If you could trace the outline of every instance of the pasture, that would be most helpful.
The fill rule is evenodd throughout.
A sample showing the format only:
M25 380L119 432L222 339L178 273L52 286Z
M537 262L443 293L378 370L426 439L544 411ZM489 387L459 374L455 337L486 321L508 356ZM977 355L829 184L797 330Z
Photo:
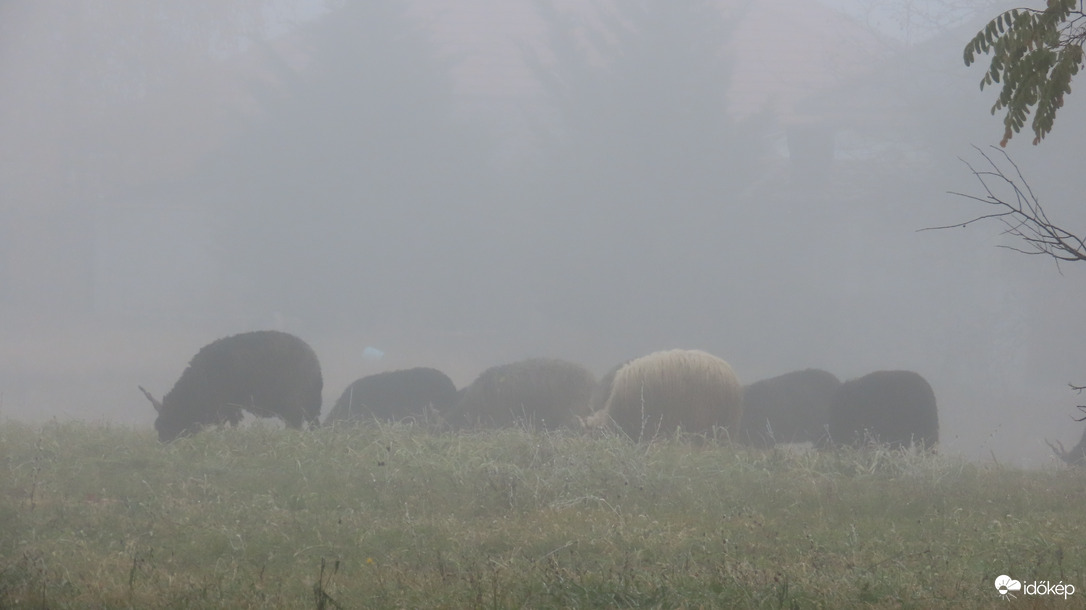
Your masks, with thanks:
M588 435L515 429L452 433L410 424L367 425L303 431L259 424L239 429L212 429L170 444L159 443L153 431L75 422L34 425L0 422L0 608L548 608L640 607L661 608L987 608L1003 603L993 584L997 576L1075 585L1071 597L1018 595L1007 607L1086 607L1086 526L1086 470L1061 468L1027 471L936 455L912 455L886 450L815 452L746 449L713 440L683 438L638 445L616 434Z

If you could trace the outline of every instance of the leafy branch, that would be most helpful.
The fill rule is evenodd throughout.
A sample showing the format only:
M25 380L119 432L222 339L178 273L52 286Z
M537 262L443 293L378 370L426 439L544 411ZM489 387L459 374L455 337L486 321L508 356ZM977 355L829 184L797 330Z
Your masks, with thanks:
M1082 0L1048 0L1044 10L1020 8L1004 12L988 23L964 48L964 61L967 66L971 65L979 54L992 54L992 59L980 85L981 89L996 83L1002 83L1002 89L991 111L993 115L1005 109L1003 146L1025 126L1031 107L1036 109L1031 126L1035 136L1033 143L1037 144L1051 131L1057 110L1063 106L1064 96L1070 92L1070 82L1084 64L1083 44L1086 40L1086 14Z

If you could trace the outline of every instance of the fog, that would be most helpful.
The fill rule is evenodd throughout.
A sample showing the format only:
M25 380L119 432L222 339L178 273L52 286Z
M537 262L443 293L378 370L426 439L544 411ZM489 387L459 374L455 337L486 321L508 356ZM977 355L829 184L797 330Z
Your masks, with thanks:
M968 12L933 1L897 15L892 2L756 1L600 3L570 0L302 2L243 0L130 4L46 1L0 3L0 415L25 421L78 419L150 427L155 414L136 386L165 394L200 347L221 336L271 327L309 341L322 359L325 413L345 386L361 375L414 366L434 366L464 386L487 367L537 355L580 361L600 376L615 363L663 348L700 348L727 359L745 383L806 367L825 368L845 380L879 369L913 369L930 380L939 401L943 452L1037 468L1053 461L1044 438L1073 443L1082 435L1069 382L1086 384L1079 347L1086 267L1020 254L997 222L926 232L985 214L985 206L947 192L982 193L967 165L1002 137L1001 117L989 114L995 91L977 91L983 68L962 66L962 48L999 6L977 1ZM1006 148L1055 222L1080 234L1086 225L1080 152L1086 101L1072 93L1044 144L1023 133Z

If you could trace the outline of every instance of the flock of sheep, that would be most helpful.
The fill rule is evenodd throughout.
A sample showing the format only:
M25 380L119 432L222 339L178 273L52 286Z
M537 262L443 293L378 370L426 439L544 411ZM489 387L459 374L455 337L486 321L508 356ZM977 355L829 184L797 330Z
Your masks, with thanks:
M460 391L444 373L428 367L380 373L358 379L345 389L325 419L324 425L424 417L455 429L527 425L537 428L611 428L640 441L674 434L677 430L698 434L716 434L762 448L779 443L811 442L820 447L876 442L933 449L938 441L938 415L933 389L919 374L908 371L880 371L843 383L826 371L807 369L742 386L728 362L699 350L671 350L652 353L618 365L599 381L583 366L562 360L536 358L490 368ZM219 339L198 351L171 391L159 401L141 387L159 414L154 425L162 442L195 433L207 426L240 423L244 410L261 417L280 417L289 427L319 426L323 384L318 357L307 343L292 335L276 331L256 331Z

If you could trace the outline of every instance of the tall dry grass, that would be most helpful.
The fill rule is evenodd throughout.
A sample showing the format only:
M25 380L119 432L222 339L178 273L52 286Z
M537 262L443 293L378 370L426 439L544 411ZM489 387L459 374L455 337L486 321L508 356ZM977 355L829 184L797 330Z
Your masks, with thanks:
M299 431L263 426L209 431L163 446L152 432L98 424L54 423L38 426L0 423L0 608L363 608L654 607L841 608L845 607L986 608L1002 602L992 583L1002 573L1023 581L1068 582L1081 589L1066 600L1052 596L1016 600L1031 607L1086 607L1085 472L1066 469L1022 471L946 457L879 450L833 452L749 451L711 440L635 444L622 437L508 430L453 434L402 424Z

